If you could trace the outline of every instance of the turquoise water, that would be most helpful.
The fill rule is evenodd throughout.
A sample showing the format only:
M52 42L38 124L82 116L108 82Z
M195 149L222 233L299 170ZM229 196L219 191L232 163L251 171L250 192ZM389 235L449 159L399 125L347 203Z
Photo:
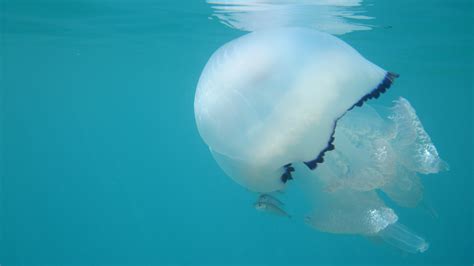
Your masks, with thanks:
M442 156L450 165L450 171L423 177L427 202L437 215L430 214L429 208L397 209L404 222L430 242L430 249L422 254L405 254L384 244L358 236L329 234L315 231L296 220L278 219L255 211L252 205L255 198L225 175L212 158L196 129L193 110L194 92L201 71L212 52L224 43L245 33L209 18L213 11L205 1L96 1L90 0L62 1L58 0L36 1L5 0L1 2L1 155L0 224L1 228L0 264L65 263L98 264L106 263L201 264L310 264L427 264L470 265L474 264L472 143L473 101L473 4L470 0L386 1L365 1L361 7L371 18L372 30L356 31L339 36L372 61L401 75L394 86L378 103L387 104L401 95L410 100Z

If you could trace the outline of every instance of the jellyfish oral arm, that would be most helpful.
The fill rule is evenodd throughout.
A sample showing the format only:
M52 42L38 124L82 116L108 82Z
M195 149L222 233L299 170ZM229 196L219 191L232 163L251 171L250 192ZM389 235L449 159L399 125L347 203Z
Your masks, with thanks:
M410 230L405 226L397 222L388 226L377 234L379 236L386 242L404 251L411 253L422 253L426 251L429 247L429 243L419 236Z

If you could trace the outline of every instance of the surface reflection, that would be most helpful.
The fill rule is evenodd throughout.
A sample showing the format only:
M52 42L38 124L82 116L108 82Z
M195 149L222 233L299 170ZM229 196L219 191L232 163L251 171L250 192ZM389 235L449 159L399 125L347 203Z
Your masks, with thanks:
M370 30L372 27L368 22L372 17L364 15L365 11L362 5L362 0L303 0L299 1L285 0L214 0L208 1L213 10L212 18L216 18L222 23L232 28L244 31L251 31L284 26L301 26L310 27L333 34L339 35L355 31Z

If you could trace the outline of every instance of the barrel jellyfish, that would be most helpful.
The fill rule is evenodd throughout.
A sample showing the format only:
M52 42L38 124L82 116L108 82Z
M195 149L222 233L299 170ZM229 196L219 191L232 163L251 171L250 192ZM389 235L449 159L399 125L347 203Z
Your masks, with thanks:
M410 103L404 98L398 98L391 107L376 109L368 105L390 87L398 75L387 71L368 61L349 45L332 35L305 28L278 28L253 32L231 41L219 48L210 58L201 74L196 90L194 108L198 131L209 148L212 155L224 172L236 182L251 191L258 193L270 193L282 190L294 180L300 182L312 208L302 219L310 226L318 230L332 233L355 234L378 237L408 252L424 252L428 247L428 243L399 222L398 215L378 196L382 191L394 202L404 207L414 207L421 201L423 190L419 174L431 174L447 168L422 125Z

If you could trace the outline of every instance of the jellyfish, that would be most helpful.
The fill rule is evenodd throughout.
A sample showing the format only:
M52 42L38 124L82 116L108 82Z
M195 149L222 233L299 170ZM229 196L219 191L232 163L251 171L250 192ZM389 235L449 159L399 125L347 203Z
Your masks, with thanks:
M428 246L427 242L399 222L397 214L378 196L381 191L402 207L415 207L422 197L423 188L418 174L431 174L447 168L446 163L440 159L438 153L408 100L399 97L392 107L380 110L370 106L368 100L377 98L391 87L398 75L387 71L367 60L348 44L329 34L306 28L274 28L250 33L224 44L211 56L203 70L197 85L194 104L195 118L199 133L216 161L225 173L237 183L249 190L258 193L269 193L282 190L294 179L300 181L304 192L311 206L311 211L304 219L306 223L317 230L334 233L357 234L378 237L403 250L415 253L425 251Z

